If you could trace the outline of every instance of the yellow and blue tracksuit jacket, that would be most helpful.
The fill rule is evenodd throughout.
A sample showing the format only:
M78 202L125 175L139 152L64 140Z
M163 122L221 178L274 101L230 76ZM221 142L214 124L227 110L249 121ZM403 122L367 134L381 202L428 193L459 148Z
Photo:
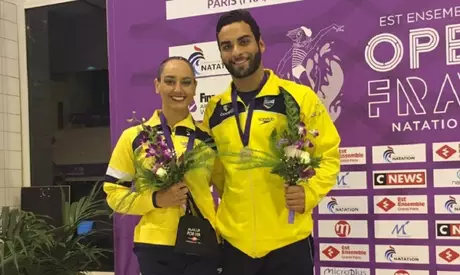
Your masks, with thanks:
M157 190L135 186L140 192L130 193L131 182L134 180L136 164L146 164L145 154L138 156L134 155L135 150L142 145L139 132L141 125L124 129L113 151L106 174L106 180L104 184L104 190L107 195L107 201L110 207L117 213L143 216L135 228L134 243L141 243L159 245L175 245L179 219L185 212L184 207L157 208L153 205L152 194ZM211 225L215 227L215 207L212 195L210 190L211 174L213 159L209 168L198 168L185 173L185 182L203 216L210 221ZM195 124L190 114L186 119L179 122L171 130L171 137L178 156L182 155L186 148L190 131L196 131L195 146L203 142L213 142L208 134ZM161 123L158 109L145 124L161 130Z
M313 230L312 210L333 187L340 169L339 146L341 139L325 107L311 88L281 79L270 70L266 70L269 75L267 81L256 97L248 147L257 150L267 151L269 147L269 137L274 128L279 133L287 127L286 110L280 89L287 91L297 102L308 130L319 130L319 136L312 140L314 147L308 151L313 156L321 156L322 160L315 176L306 182L301 184L305 190L306 197L305 214L296 214L294 224L288 224L288 210L285 203L284 183L282 178L270 173L270 168L260 168L248 170L238 169L235 159L220 155L214 169L213 181L222 196L217 213L216 226L222 237L232 245L251 257L256 258L263 257L272 251L308 237ZM219 153L240 152L243 147L239 134L231 100L232 85L223 93L211 98L206 108L202 124L213 137ZM241 126L244 130L247 115L247 107L239 97L238 106Z

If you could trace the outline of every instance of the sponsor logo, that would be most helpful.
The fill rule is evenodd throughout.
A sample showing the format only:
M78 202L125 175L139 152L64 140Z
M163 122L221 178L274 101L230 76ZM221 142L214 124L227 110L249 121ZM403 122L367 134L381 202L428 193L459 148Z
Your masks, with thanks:
M406 227L410 222L411 221L407 221L401 224L396 224L393 229L391 234L393 235L400 236L408 237L408 235L406 231Z
M396 245L376 245L376 262L385 263L385 262L396 263L422 264L429 264L429 250L427 246L418 246Z
M275 118L273 117L266 117L264 118L258 118L258 120L260 124L261 125L269 123L275 120Z
M434 186L437 187L460 187L460 169L435 169L433 170L434 174Z
M369 249L368 245L343 244L320 244L320 248L321 252L320 256L320 260L325 261L348 261L361 262L365 262L369 261Z
M374 220L375 228L375 237L378 239L428 239L428 221L410 220L406 221L394 220Z
M367 189L367 172L365 171L351 171L349 172L340 172L338 176L337 177L336 184L334 188L336 190L360 190Z
M456 195L435 195L435 213L440 214L456 214L460 213L460 206L459 204L460 196Z
M387 212L393 208L393 207L397 205L391 200L387 198L384 198L384 199L377 203L377 205L378 207L386 212Z
M334 259L336 257L340 254L340 251L334 247L333 246L329 246L321 252L330 259Z
M412 196L385 196L387 197L375 196L374 199L375 203L374 212L377 214L388 214L392 213L409 214L418 214L427 213L427 195L414 195Z
M319 214L367 214L367 196L360 196L344 197L327 197L320 202L319 207Z
M366 148L364 147L348 147L344 148L339 149L341 165L357 165L366 164Z
M448 248L438 254L440 258L449 263L451 263L456 260L460 258L460 254L453 250L454 249Z
M433 143L433 161L460 161L460 142L446 142L444 143Z
M436 221L436 234L438 238L459 239L460 237L460 222L444 221Z
M319 237L322 238L368 238L368 224L366 220L318 220L319 233Z
M410 187L417 188L422 188L426 187L426 170L402 170L398 171L373 171L374 184L374 188L382 189L397 188L406 188Z
M437 150L436 149L436 154L442 158L447 160L448 159L453 156L456 152L456 150L451 147L447 145L445 145L443 146Z
M346 221L341 220L343 221L338 221L335 226L335 232L337 236L342 238L347 237L351 234L351 225Z
M401 163L426 162L426 144L409 144L407 145L401 145L379 146L373 146L373 163L379 164L390 163Z
M323 267L323 265L320 269L320 274L323 275L370 275L370 269L360 268L352 268L332 267Z

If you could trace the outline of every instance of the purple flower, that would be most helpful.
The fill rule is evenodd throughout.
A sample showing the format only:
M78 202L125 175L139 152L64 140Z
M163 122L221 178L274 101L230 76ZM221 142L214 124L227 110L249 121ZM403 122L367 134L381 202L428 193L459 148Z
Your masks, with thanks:
M142 131L140 135L141 143L147 143L149 139L149 133L145 131Z
M173 158L174 154L174 152L168 148L165 150L163 150L163 156L164 156L166 160L171 160Z
M304 142L300 140L296 142L295 141L295 145L294 143L296 149L302 149L304 145Z
M156 151L154 145L150 144L149 144L146 150L146 158L153 157L156 155Z
M316 171L312 168L308 168L304 170L300 173L300 177L303 178L308 178L306 179L313 177L316 173Z

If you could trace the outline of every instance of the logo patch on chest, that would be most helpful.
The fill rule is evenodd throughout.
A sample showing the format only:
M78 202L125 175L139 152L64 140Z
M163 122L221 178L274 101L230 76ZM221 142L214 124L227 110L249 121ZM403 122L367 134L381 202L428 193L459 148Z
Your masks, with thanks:
M267 109L268 109L272 108L275 104L275 99L273 99L265 98L263 102L263 106Z

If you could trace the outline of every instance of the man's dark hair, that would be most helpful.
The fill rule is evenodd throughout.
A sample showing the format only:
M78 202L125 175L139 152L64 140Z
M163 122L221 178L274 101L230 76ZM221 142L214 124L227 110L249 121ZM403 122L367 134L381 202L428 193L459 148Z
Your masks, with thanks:
M216 29L216 33L217 39L218 41L218 35L223 27L227 25L229 25L236 22L244 22L249 25L254 36L257 42L259 42L261 34L260 31L259 27L257 23L250 13L246 10L242 9L238 9L223 14L219 19L217 23Z
M156 77L158 81L161 81L161 77L163 73L164 68L167 63L172 60L180 60L186 62L190 68L193 74L194 77L195 75L195 71L192 64L185 58L181 56L172 56L167 58L161 62L158 68L157 75Z

